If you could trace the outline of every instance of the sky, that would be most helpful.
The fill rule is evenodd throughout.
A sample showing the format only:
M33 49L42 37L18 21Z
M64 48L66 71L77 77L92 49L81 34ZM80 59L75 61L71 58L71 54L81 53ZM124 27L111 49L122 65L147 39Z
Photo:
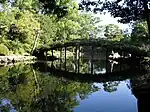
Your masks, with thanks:
M102 14L98 14L95 16L99 16L102 21L101 22L102 25L113 24L115 24L119 26L121 28L119 29L126 30L124 29L129 29L129 25L127 24L118 23L117 19L118 21L118 19L113 17L108 13L104 14L106 15ZM81 0L77 0L78 4ZM90 0L93 1L98 1L96 0ZM100 0L103 1L105 0ZM115 0L110 0L113 1ZM92 6L91 7L92 9ZM131 29L130 28L130 30L131 30Z
M104 15L100 14L102 15L99 14L99 18L100 17L102 21L101 22L102 25L112 24L116 24L117 25L122 29L130 28L129 27L129 25L127 24L118 23L117 20L119 19L112 17L111 16L109 13L107 13Z

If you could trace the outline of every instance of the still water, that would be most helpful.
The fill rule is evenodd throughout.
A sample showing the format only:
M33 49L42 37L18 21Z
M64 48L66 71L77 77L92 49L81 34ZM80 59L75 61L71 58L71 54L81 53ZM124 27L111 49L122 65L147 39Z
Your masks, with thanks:
M65 60L60 60L52 62L46 63L23 64L23 63L18 64L11 66L1 66L0 69L0 112L150 112L145 110L148 106L147 100L149 99L150 95L150 74L141 72L137 70L130 71L129 69L130 67L125 64L114 64L112 69L111 63L104 60L95 60L97 59L90 60L83 58L77 61L73 61L73 58ZM87 78L86 78L88 74L94 74ZM69 75L75 75L73 76L67 76ZM85 77L86 80L82 79Z

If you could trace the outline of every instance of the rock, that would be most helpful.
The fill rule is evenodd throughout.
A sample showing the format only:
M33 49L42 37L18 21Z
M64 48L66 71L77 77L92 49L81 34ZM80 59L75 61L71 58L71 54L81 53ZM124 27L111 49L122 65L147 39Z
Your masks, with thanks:
M0 56L0 63L12 63L20 61L25 61L34 60L37 58L33 56Z

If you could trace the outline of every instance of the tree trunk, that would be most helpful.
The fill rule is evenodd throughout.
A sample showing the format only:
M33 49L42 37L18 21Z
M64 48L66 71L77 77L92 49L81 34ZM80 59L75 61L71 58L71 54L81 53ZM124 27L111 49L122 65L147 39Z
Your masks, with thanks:
M38 39L40 35L39 31L36 31L36 36L33 47L31 53L32 56L33 52L35 49L37 45Z

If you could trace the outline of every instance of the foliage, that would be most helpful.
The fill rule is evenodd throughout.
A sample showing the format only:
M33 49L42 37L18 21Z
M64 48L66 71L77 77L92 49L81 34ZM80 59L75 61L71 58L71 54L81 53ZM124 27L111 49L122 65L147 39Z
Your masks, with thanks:
M123 37L121 30L121 28L120 30L118 26L113 24L110 24L106 26L105 29L104 34L107 38L109 40L116 41L120 41Z
M134 42L147 42L149 38L148 37L148 32L147 23L145 22L137 22L133 28L131 35L131 40Z
M40 25L35 17L35 15L29 11L21 11L16 9L12 9L10 13L10 11L5 11L1 12L1 14L0 18L2 30L4 30L1 34L2 37L1 42L3 42L9 49L15 53L17 53L21 54L21 49L26 52L30 52L34 41L33 41L36 35L36 33L35 31L40 28Z
M142 20L146 18L145 6L143 5L148 4L147 1L148 0L115 0L111 1L107 0L103 1L104 0L95 1L81 0L81 2L79 4L81 10L87 9L85 10L90 11L94 10L92 11L96 12L109 10L108 11L112 16L117 17L122 17L119 20L119 22L125 23L129 23L129 22L138 20ZM91 8L90 5L95 6L94 8ZM97 7L97 6L101 5L103 6L101 7Z
M39 47L47 46L53 43L53 39L55 38L57 30L57 26L56 23L58 23L54 20L57 18L51 15L37 15L40 17L38 17L40 25L40 28L41 32L40 33L39 46L37 47L41 48Z
M115 0L111 1L107 0L103 1L104 0L95 1L81 0L81 2L79 4L81 10L83 10L92 11L96 13L98 12L102 12L102 10L105 14L106 12L106 11L110 13L114 18L119 17L118 21L122 23L131 23L137 21L145 21L145 20L147 21L149 36L150 34L150 19L148 5L148 0ZM91 4L93 6L95 6L95 8L91 8ZM98 6L101 5L103 6Z
M142 20L146 18L146 13L144 9L145 8L144 3L145 5L145 1L147 5L147 0L125 0L127 1L120 0L116 0L114 1L106 1L104 4L104 9L108 10L111 14L112 15L115 17L121 17L121 19L119 21L123 23L129 23L131 21Z
M13 7L17 7L21 10L33 10L38 11L39 9L39 4L38 0L13 0L15 1L11 1L12 8Z
M0 67L0 77L4 75L8 72L9 68L10 67Z
M5 0L0 4L2 5L2 9L0 12L0 42L7 46L12 53L17 54L22 54L31 53L33 47L40 48L44 46L48 47L51 44L55 42L64 42L69 41L75 39L88 39L92 34L92 38L96 38L100 31L100 27L94 25L99 23L100 19L97 17L93 17L92 15L80 13L78 10L79 6L78 5L75 1L70 0L58 1L60 0L54 1L39 0L32 1L34 0L28 0L24 1L20 0L10 1ZM38 36L40 38L37 38L37 34ZM34 46L36 41L36 46ZM48 7L51 6L53 7Z
M72 2L72 0L62 0L64 1L60 0L39 0L40 6L44 8L40 8L42 9L42 13L47 14L52 14L57 15L58 18L60 18L64 17L67 13L68 11L67 10L69 7L70 2Z
M91 22L93 17L87 14L79 14L78 9L78 5L76 3L72 3L70 4L71 6L68 10L68 12L66 16L57 22L57 34L55 39L53 40L55 41L59 40L60 41L69 41L75 39L84 39L82 38L88 39L91 32L94 31L94 26Z
M0 55L8 55L9 54L9 50L5 45L1 44L0 45Z
M120 82L119 81L116 81L112 82L107 82L103 84L104 88L105 91L108 92L112 92L117 91L117 86L118 86Z

